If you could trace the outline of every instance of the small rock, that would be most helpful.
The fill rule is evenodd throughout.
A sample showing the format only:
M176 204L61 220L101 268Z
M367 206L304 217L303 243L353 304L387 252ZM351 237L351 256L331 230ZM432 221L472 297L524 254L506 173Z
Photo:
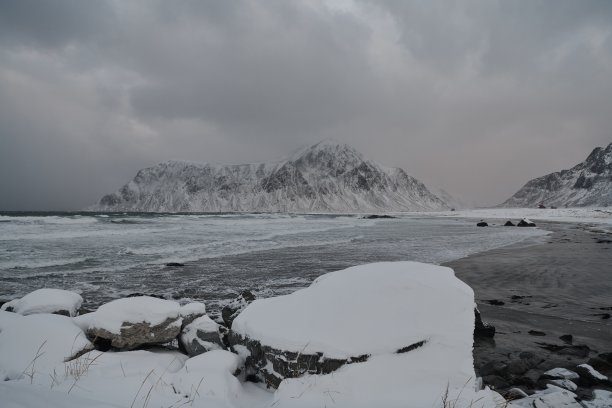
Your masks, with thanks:
M488 225L488 223L484 221L481 221L477 223L477 227L487 227Z
M489 386L493 389L505 389L511 386L510 385L504 378L496 375L489 375L487 376L483 376L482 378L484 383Z
M179 338L179 346L191 357L213 350L223 349L224 347L219 330L220 326L207 316L201 316L188 325L183 329Z
M171 262L164 265L167 267L184 267L185 265L185 264L177 262Z
M561 335L559 338L563 341L568 344L572 344L573 342L573 336L570 334L564 334L566 335Z
M490 338L494 337L496 328L494 326L483 322L479 311L476 307L474 310L475 314L475 319L474 338Z
M592 386L605 384L609 383L608 377L602 374L596 370L591 366L587 364L581 364L576 367L576 371L580 377L578 382L582 385L590 387Z
M504 225L505 226L515 226L515 225L512 221L508 220Z
M528 397L528 394L524 391L522 389L518 388L515 387L508 390L509 391L505 394L505 398L508 400L514 400L523 398Z
M498 306L503 306L505 303L502 301L494 299L490 300L485 300L488 304Z
M517 225L517 226L522 227L536 227L536 224L530 220L526 218L523 218Z
M553 380L558 379L575 380L579 378L579 375L575 372L571 370L564 368L555 368L550 370L549 370L542 374L542 379L549 379Z
M398 218L393 216L387 215L367 215L369 216L364 216L363 219L393 219Z
M79 294L69 291L58 289L42 288L29 293L21 298L4 303L0 308L0 310L17 313L22 315L41 314L39 313L64 315L70 317L76 316L83 300Z
M190 324L195 320L200 317L206 315L206 308L204 303L198 302L193 302L180 307L179 313L182 319L182 329L183 329Z
M541 331L533 330L529 330L528 333L529 334L533 336L546 336L546 333Z
M484 378L485 377L493 375L504 377L506 377L508 373L508 365L502 362L498 361L491 361L480 367L479 372L480 376Z
M597 316L602 318L600 319L606 320L610 319L612 316L610 313L601 313L597 314L593 314L593 316Z
M231 328L233 320L237 317L239 313L251 303L255 300L255 296L251 291L245 290L227 305L223 307L221 315L226 327Z
M554 352L561 355L565 355L572 356L580 358L585 358L589 356L590 350L589 346L583 345L558 345L546 343L536 343L540 347L549 351Z

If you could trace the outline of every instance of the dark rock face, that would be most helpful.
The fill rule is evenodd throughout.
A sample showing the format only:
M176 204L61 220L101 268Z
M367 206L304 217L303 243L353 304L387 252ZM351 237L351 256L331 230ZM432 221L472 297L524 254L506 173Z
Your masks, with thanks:
M225 306L222 310L221 315L226 327L231 328L233 320L237 317L239 313L251 303L255 300L255 296L251 291L245 290L238 296L229 304Z
M179 348L187 353L191 357L213 350L225 349L219 328L219 325L206 316L202 316L194 321L183 329L179 338Z
M244 349L248 355L245 362L247 374L256 379L263 382L269 387L277 389L284 378L297 378L307 374L330 374L346 364L366 362L371 355L367 354L351 357L346 359L326 358L323 353L309 354L281 350L262 344L258 341L246 338L234 332L230 331L228 336L230 348L239 354L244 355ZM397 354L410 352L424 345L426 340L397 349Z
M152 326L147 322L133 323L126 322L120 329L120 334L113 333L103 328L94 327L87 330L86 335L95 346L100 349L109 347L120 350L131 350L141 346L167 343L175 339L180 332L181 325L179 320L169 318L160 324Z
M581 364L576 367L576 371L580 377L578 381L579 384L585 386L590 387L598 385L602 385L611 384L608 378L600 373L588 364Z
M483 322L481 315L478 309L476 308L474 309L475 315L475 319L474 338L490 338L494 337L496 328L494 326Z
M343 359L326 358L322 353L306 354L281 350L264 345L258 341L246 338L234 332L230 332L229 339L231 347L236 350L243 346L249 352L245 363L247 370L247 374L251 375L263 382L269 387L278 388L282 380L286 378L297 378L307 374L328 374L333 372L345 365L367 361L370 355L366 354ZM411 351L423 345L426 341L424 341L399 349L396 353L403 353Z

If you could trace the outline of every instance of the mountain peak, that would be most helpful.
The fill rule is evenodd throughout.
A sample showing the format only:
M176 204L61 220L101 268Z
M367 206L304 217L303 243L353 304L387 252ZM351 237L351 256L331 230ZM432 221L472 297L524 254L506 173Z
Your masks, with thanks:
M509 199L501 206L517 206L530 207L538 205L575 207L580 206L612 206L612 143L605 147L596 147L585 160L570 169L550 174L531 180L526 184Z
M342 143L332 139L324 139L314 144L302 148L298 150L291 156L291 160L294 161L306 156L317 156L323 154L338 155L351 155L363 159L363 155L353 147L345 143Z
M205 211L328 212L373 212L441 209L445 204L427 189L425 185L399 169L388 169L364 158L358 151L349 145L332 140L324 140L300 150L287 160L271 163L262 163L255 165L194 165L184 162L172 162L139 171L136 177L114 193L104 196L94 208L106 211Z

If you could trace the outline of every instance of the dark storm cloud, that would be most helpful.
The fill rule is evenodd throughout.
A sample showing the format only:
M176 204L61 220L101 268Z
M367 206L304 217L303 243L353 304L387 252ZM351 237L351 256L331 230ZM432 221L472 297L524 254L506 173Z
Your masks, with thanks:
M129 1L6 1L0 3L0 170L4 176L0 184L0 209L82 208L127 181L140 168L171 158L232 163L276 159L298 147L328 137L350 143L378 162L402 167L431 185L443 187L480 204L500 203L530 178L571 166L584 158L593 147L609 143L612 138L612 80L612 4L608 1L556 1L504 2L469 0L464 2L360 1Z

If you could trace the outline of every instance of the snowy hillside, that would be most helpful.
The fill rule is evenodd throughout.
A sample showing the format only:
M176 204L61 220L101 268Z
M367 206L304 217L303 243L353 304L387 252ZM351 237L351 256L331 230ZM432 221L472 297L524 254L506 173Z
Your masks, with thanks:
M612 205L612 143L605 148L595 148L585 161L568 170L564 170L531 180L509 199L500 206L504 207L531 207L539 205L563 207L597 206L604 207Z
M220 165L179 161L169 161L139 171L134 179L113 194L106 195L91 209L104 211L199 212L252 211L273 212L360 212L434 210L445 208L445 203L427 189L425 185L398 168L386 168L363 157L360 153L350 146L330 141L324 141L298 152L288 159L280 162L236 165Z

